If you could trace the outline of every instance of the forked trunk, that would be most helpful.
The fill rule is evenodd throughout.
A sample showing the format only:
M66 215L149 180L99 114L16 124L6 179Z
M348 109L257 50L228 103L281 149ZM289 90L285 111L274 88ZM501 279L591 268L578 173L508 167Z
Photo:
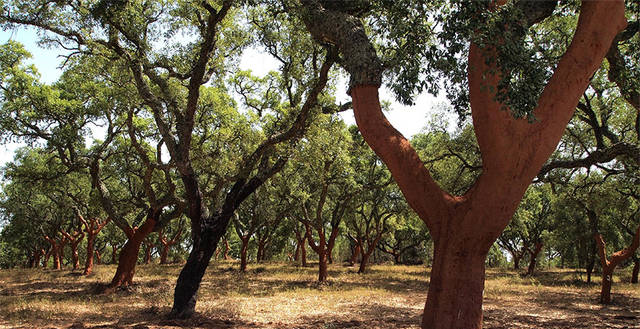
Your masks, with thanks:
M100 250L95 250L96 262L97 265L101 265L102 263L101 257L101 253Z
M535 248L534 250L530 252L530 261L526 275L529 276L533 275L536 265L537 261L537 257L542 249L543 245L542 243L536 243Z
M366 270L366 266L372 252L366 252L368 253L363 253L358 272L360 274L364 273ZM373 251L372 249L371 251Z
M351 257L349 263L352 266L357 263L358 257L359 257L361 253L361 249L359 244L356 243L353 249Z
M513 255L513 260L514 266L514 270L519 270L520 268L519 264L520 262L521 257L519 257L514 254Z
M151 233L155 225L156 221L148 217L144 224L139 228L133 232L121 250L118 261L118 266L115 274L107 289L113 289L120 286L132 285L140 247L145 238Z

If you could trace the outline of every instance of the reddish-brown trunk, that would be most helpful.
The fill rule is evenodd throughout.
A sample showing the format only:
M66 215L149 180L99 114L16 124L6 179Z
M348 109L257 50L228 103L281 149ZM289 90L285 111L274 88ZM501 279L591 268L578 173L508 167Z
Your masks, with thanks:
M71 254L73 265L73 270L77 270L80 266L79 263L78 246L84 237L84 233L80 229L71 234L70 234L63 230L60 231L69 243L71 248Z
M543 243L539 242L535 244L535 249L531 251L532 250L529 250L530 256L530 261L526 275L530 276L534 273L536 265L537 259L537 257L541 251L543 246Z
M328 267L327 263L328 263L327 255L329 254L327 252L323 247L318 254L319 260L319 272L318 281L320 282L324 282L327 280L328 276Z
M96 235L88 234L87 237L87 257L83 274L88 275L92 273L93 271L94 260L95 242Z
M120 286L127 286L133 284L133 278L135 274L135 268L137 263L140 247L145 238L151 233L156 223L155 219L148 217L140 228L135 228L127 232L128 238L120 253L118 261L118 266L115 274L111 282L108 287L108 289L113 289Z
M48 236L43 237L49 242L51 246L50 253L53 257L53 268L56 270L60 270L61 268L60 245L55 239L55 236L53 239Z
M101 230L110 220L109 218L102 222L101 222L96 218L92 218L87 221L77 212L77 216L84 226L84 228L87 238L87 259L85 263L85 267L83 273L84 275L88 275L92 273L93 269L94 261L95 245L95 241L97 236Z
M638 278L640 271L640 258L636 257L635 259L634 257L634 266L633 268L630 282L633 284L637 284L638 282Z
M626 248L614 253L609 257L606 256L606 245L602 237L599 233L593 234L598 247L598 251L602 268L602 281L600 299L600 304L609 304L611 301L611 289L613 277L613 273L617 265L618 265L633 255L640 245L640 225L636 231L630 245Z
M371 252L366 252L368 253L363 253L359 268L357 273L361 274L365 272L366 271L366 267L368 263L369 257L370 259Z
M102 265L102 261L101 256L102 256L100 250L95 250L96 262L97 265Z
M246 272L247 264L247 252L248 248L249 238L248 236L245 236L241 237L241 244L242 242L241 249L241 260L240 271L242 272Z
M376 249L376 247L380 240L384 232L382 230L377 233L377 234L374 240L369 242L368 241L365 249L359 241L360 248L363 252L362 253L362 257L358 273L363 273L366 271L366 267L369 259Z
M181 228L177 230L177 231L174 235L170 240L168 240L164 237L162 229L159 233L159 240L163 246L162 249L161 253L160 264L167 264L168 253L170 247L179 241L182 232L182 228Z

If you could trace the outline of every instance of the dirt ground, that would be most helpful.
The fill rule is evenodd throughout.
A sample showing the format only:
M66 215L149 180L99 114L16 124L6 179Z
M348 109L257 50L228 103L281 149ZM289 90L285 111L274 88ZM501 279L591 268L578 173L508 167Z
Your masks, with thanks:
M235 263L224 262L211 265L200 289L196 315L188 320L170 320L166 318L172 303L173 287L181 266L148 265L139 267L134 287L108 295L96 294L102 283L108 282L116 266L98 266L95 274L85 277L69 270L62 271L25 269L0 271L0 328L292 328L418 328L428 288L428 268L420 266L373 266L366 275L358 275L355 268L336 265L331 267L327 284L320 285L315 282L317 268L311 267L302 268L287 264L252 265L247 273L239 273ZM588 285L575 270L557 270L540 272L532 278L524 278L514 271L489 269L487 275L484 303L484 328L640 328L640 285L629 285L626 271L614 280L612 305L598 305L599 279Z

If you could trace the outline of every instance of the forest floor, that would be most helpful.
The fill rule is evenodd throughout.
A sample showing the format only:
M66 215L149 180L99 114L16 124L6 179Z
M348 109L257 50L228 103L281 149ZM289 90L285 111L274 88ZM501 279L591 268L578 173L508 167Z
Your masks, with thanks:
M97 266L94 275L83 277L78 272L35 269L0 270L0 328L279 328L418 328L428 288L428 268L421 266L372 266L366 275L358 275L355 268L336 265L330 267L328 284L315 284L317 271L315 267L302 268L287 264L250 265L247 273L239 273L237 264L232 262L217 262L210 266L200 289L196 315L188 320L168 320L166 316L172 304L173 288L181 265L143 265L138 267L134 287L107 295L94 293L103 283L108 282L115 269L112 265ZM541 271L534 277L521 277L517 272L500 269L488 269L484 301L484 328L640 328L640 285L628 285L628 271L615 279L612 291L613 303L606 306L598 304L599 278L594 276L594 283L586 284L584 276L572 270Z

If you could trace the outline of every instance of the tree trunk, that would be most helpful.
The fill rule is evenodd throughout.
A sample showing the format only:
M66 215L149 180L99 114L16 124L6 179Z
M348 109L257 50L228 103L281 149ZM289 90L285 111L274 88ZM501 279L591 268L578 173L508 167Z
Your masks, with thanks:
M219 215L206 219L202 219L203 223L200 226L201 234L193 234L193 246L189 256L185 265L180 273L175 287L173 307L169 316L172 318L188 318L195 313L197 294L202 278L220 240L226 232L229 221L233 212L226 212L229 214L223 215Z
M96 262L97 265L101 265L102 263L101 257L101 253L100 250L95 250Z
M609 304L611 301L611 288L613 277L613 272L618 265L633 255L640 245L640 225L634 235L632 242L628 247L614 253L608 258L606 254L606 245L602 237L599 233L593 234L598 247L598 251L602 268L602 284L600 298L600 304Z
M145 251L144 264L146 265L150 264L151 260L151 253L153 246L153 244L149 243L145 245Z
M328 265L327 267L328 260L328 256L327 258L328 253L324 246L320 246L320 252L318 253L319 261L319 274L318 281L320 282L324 282L327 280L328 274Z
M242 242L241 249L241 260L240 271L242 272L246 272L247 264L247 255L248 247L249 237L242 237L241 242Z
M306 267L307 265L307 255L306 246L303 239L302 245L301 243L300 248L300 263L302 267Z
M165 264L169 263L167 262L169 247L171 246L167 245L163 245L162 247L160 260L160 264Z
M88 234L87 237L87 256L83 273L83 275L88 275L92 273L94 264L94 260L95 242L96 235L92 234Z
M127 241L121 250L118 261L118 266L113 278L107 289L113 289L120 286L125 286L133 284L133 278L135 274L135 269L138 259L140 247L145 238L151 233L156 223L155 218L148 217L145 221L143 225L135 230L131 230Z
M440 239L439 243L434 245L433 265L427 298L422 321L422 328L448 328L452 329L459 328L481 328L483 316L482 311L482 304L485 276L485 262L488 250L482 251L473 243L460 239Z
M602 268L602 274L601 292L600 296L599 303L604 304L611 304L611 294L612 278L614 267L612 266L607 266Z
M231 250L228 239L224 239L225 245L224 256L224 260L231 260L231 258L229 254L230 248Z
M635 259L634 257L634 264L632 272L631 277L630 283L635 284L639 283L638 282L638 278L640 270L640 258L636 257Z
M42 266L45 270L47 268L51 254L53 249L50 247L46 253L43 260Z
M537 257L541 250L542 250L543 244L541 243L536 243L534 251L530 251L530 261L526 275L529 276L533 275L536 265L537 261Z
M521 259L521 256L517 256L514 252L514 254L512 254L514 266L514 270L519 270L520 268L519 264Z
M370 254L371 256L372 252L365 252L367 253L363 253L362 256L359 268L357 273L361 274L365 272L366 270L366 266L370 257Z
M73 270L77 270L80 266L79 259L78 246L81 239L76 244L75 242L71 244L72 254L71 253L73 264Z
M358 257L359 257L361 253L361 249L359 244L357 243L356 243L353 249L351 257L349 261L349 264L352 266L357 263Z
M118 262L118 252L119 248L113 245L112 246L112 251L111 264L117 264Z
M256 258L256 262L259 263L263 262L264 258L264 253L265 247L264 242L260 241L258 242L258 246Z

